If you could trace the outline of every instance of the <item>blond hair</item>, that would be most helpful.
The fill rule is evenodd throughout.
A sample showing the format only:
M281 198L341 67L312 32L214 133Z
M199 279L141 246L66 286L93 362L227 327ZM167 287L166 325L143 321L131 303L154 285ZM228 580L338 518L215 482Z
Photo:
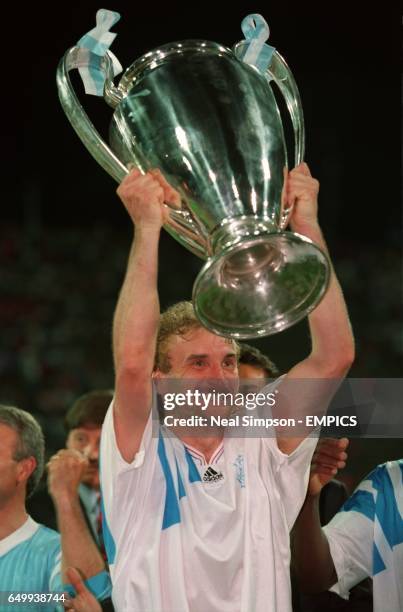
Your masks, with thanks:
M165 312L161 314L160 319L157 340L155 360L154 368L166 373L170 370L171 366L168 354L168 347L169 339L174 335L184 336L191 330L197 329L202 327L201 323L196 317L192 303L188 301L181 301L168 308Z
M167 373L170 371L171 367L168 350L169 341L172 336L177 335L184 337L189 332L198 329L205 329L195 314L192 302L188 301L181 301L168 308L160 317L159 327L157 337L156 352L154 366L154 370L158 369L162 372ZM238 358L239 357L240 347L236 341L232 340Z

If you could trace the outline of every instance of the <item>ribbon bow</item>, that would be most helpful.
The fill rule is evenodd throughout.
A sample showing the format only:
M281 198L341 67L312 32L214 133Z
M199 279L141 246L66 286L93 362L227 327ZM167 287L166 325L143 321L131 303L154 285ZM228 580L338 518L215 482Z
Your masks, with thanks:
M242 58L244 62L257 67L260 72L265 72L270 64L275 48L264 43L269 37L270 30L268 25L264 18L259 14L250 14L244 18L241 24L241 28L247 42L246 50Z
M87 33L78 41L77 46L86 49L90 50L88 65L79 68L79 72L83 82L86 93L92 95L103 96L105 77L104 71L101 68L101 60L108 51L110 46L117 35L108 30L120 19L120 14L116 12L105 9L99 9L96 14L96 27L91 30ZM122 66L114 54L109 51L109 56L112 61L114 77L122 71Z

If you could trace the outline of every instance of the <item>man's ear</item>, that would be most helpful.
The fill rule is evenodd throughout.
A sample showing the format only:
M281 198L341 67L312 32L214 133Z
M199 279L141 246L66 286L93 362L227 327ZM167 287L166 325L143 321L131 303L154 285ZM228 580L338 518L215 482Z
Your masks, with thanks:
M18 465L18 478L19 482L23 482L23 481L27 482L29 478L34 471L37 466L37 461L32 455L31 457L25 458L20 461Z

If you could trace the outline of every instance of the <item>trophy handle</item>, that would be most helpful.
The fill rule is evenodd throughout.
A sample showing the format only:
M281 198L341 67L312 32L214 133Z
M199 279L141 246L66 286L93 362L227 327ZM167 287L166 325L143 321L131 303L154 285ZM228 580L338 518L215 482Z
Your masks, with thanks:
M266 70L267 74L271 80L275 82L284 98L292 121L294 132L294 155L295 165L299 165L303 161L305 152L305 132L304 119L302 105L298 88L292 73L284 59L275 49L274 51L270 65ZM293 209L293 204L289 205L282 203L282 207L280 223L280 229L284 229L287 225Z
M123 180L129 172L128 168L121 162L102 138L90 120L79 101L72 85L69 75L71 70L93 65L102 70L105 76L104 96L107 101L114 109L124 97L122 93L113 83L113 69L112 62L107 53L101 58L84 47L72 47L65 54L58 66L56 78L60 101L64 111L75 131L89 152L107 173L119 183ZM206 242L189 211L170 208L170 217L164 227L173 237L199 257L206 260ZM139 170L144 174L144 170L140 166Z
M104 141L99 134L85 112L76 95L69 76L69 70L95 65L101 68L105 74L108 85L108 91L107 98L110 102L114 93L117 105L120 91L112 85L112 64L107 54L101 58L87 49L78 47L73 47L67 51L58 66L56 78L60 101L64 111L77 134L90 153L108 174L120 183L129 172L125 165L120 161Z

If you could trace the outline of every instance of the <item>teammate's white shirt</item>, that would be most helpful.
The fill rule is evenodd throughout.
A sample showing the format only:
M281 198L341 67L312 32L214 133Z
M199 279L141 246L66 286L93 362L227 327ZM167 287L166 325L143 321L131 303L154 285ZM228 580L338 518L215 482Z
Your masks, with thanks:
M289 533L305 498L311 458L318 439L308 438L289 456L279 451L275 438L249 439L226 438L208 466L198 451L188 447L173 435L152 437L151 416L144 433L140 450L131 464L124 462L117 447L113 424L113 409L111 405L104 421L101 445L101 478L104 518L104 538L109 560L113 586L113 602L118 612L292 612L289 572L290 554Z
M354 493L324 529L329 542L331 553L339 581L332 590L347 599L351 588L365 578L373 576L374 612L402 612L403 608L403 460L389 462L378 467L361 482Z

